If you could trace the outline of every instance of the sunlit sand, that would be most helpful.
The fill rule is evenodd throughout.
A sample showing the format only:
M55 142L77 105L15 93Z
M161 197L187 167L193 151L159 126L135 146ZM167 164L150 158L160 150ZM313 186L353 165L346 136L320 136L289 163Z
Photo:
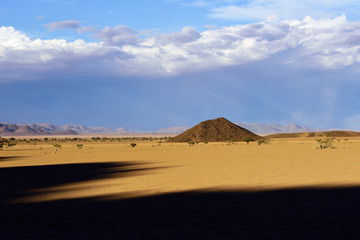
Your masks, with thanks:
M59 179L53 184L34 186L30 189L23 189L24 193L11 197L6 193L1 193L6 201L19 202L38 202L58 200L95 197L100 199L113 198L125 198L197 190L243 190L252 191L268 189L278 189L298 187L324 187L360 185L360 138L352 138L345 140L340 138L335 142L335 149L317 149L314 138L297 138L295 139L274 139L268 144L259 145L255 142L248 144L241 142L230 144L225 142L213 143L199 143L194 146L190 146L186 143L179 143L137 142L136 148L131 148L129 143L103 143L85 142L82 149L78 149L75 143L62 143L62 148L53 155L54 147L49 144L32 145L28 144L19 144L9 149L0 152L1 159L0 168L16 171L17 167L28 167L27 169L41 169L58 172L56 166L66 167L63 171L64 182ZM32 170L24 176L14 175L11 182L31 181L33 177L41 178L41 176L31 176ZM71 166L76 166L76 172L72 172L74 179L67 180L69 170L73 171ZM86 170L93 166L88 176L83 176L82 165L86 174ZM52 182L51 174L42 180ZM47 166L49 170L43 168Z

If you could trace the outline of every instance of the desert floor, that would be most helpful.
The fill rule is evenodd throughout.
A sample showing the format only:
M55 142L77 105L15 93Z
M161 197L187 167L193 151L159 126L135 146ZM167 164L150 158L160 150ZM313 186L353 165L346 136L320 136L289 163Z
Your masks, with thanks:
M131 148L128 143L101 143L85 142L82 149L78 149L75 142L62 143L62 148L53 155L54 147L49 144L20 144L0 152L0 235L2 239L18 239L22 238L45 239L63 238L81 239L85 238L158 239L181 239L185 238L200 239L323 239L360 238L360 138L335 139L335 149L316 149L315 138L291 139L273 139L270 144L244 143L200 143L194 146L183 143L136 142L138 146Z

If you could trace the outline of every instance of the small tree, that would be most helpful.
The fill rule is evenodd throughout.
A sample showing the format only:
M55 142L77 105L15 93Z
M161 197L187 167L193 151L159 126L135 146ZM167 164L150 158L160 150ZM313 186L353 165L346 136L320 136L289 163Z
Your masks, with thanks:
M135 143L130 143L130 145L133 149L137 144Z
M57 143L55 143L52 145L56 148L55 149L53 153L54 155L60 148L61 150L62 145L61 147L61 144Z
M245 139L244 137L242 141L247 142L245 143L249 144L249 142L255 141L253 138L249 137L245 137Z
M3 145L4 146L8 145L8 140L4 139L0 137L0 149L3 149Z

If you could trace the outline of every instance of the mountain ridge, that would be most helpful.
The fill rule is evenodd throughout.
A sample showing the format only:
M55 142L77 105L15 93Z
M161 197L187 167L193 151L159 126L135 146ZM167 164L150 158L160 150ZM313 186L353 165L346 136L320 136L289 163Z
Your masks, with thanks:
M43 135L71 135L102 134L139 134L143 133L150 134L179 134L191 128L184 126L175 126L166 128L162 128L155 131L134 131L121 127L114 129L107 127L88 127L83 125L75 124L57 125L49 123L32 123L28 124L0 123L0 136L20 136ZM295 124L283 125L275 123L267 124L263 123L234 122L237 125L259 135L266 135L282 133L312 132L326 131L328 130L318 130L300 126Z
M234 123L249 130L257 134L266 135L280 133L288 133L305 132L309 132L314 131L316 130L307 127L303 127L296 124L281 125L276 123L267 124L263 123L256 123L240 122L236 122Z

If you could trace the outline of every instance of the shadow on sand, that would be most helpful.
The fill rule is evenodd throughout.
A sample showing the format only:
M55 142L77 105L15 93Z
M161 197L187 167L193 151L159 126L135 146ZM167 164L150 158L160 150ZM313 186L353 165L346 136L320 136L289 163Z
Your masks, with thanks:
M28 197L34 194L39 194L40 189L59 186L66 184L76 183L90 180L125 177L139 174L143 174L144 171L155 169L156 168L144 167L142 163L126 162L105 162L103 163L86 163L66 164L31 166L0 168L0 203L10 199Z
M360 239L360 187L351 187L347 188L304 188L253 192L239 191L194 191L126 199L116 198L116 196L107 196L100 198L89 198L38 203L0 204L0 233L1 239L160 239ZM114 173L118 177L141 173L144 169L133 169L130 163L121 163L119 167L115 163L97 164L78 164L0 169L1 192L8 200L10 196L21 196L26 190L84 180L111 177ZM11 179L20 176L22 181L13 185Z
M7 156L9 157L0 157L0 163L1 161L5 161L18 160L24 158L23 156L19 157Z

